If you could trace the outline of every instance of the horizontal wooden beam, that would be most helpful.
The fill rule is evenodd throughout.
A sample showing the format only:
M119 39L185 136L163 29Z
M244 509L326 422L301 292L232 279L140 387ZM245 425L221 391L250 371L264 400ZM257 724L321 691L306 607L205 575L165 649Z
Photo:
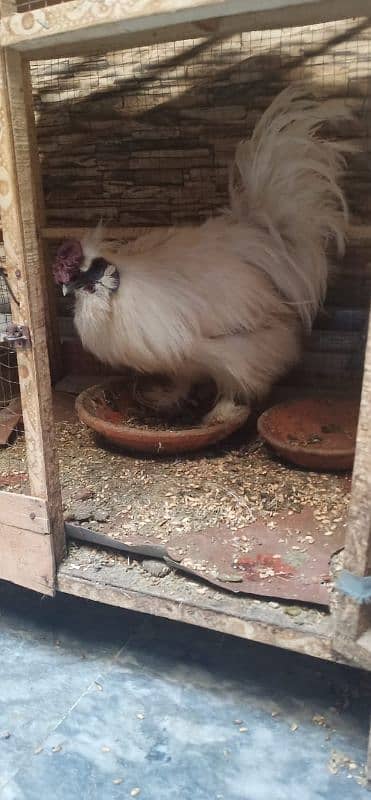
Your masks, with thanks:
M93 50L120 47L128 47L180 38L211 38L223 36L239 31L267 29L304 25L370 14L369 0L305 0L207 0L147 0L119 2L115 0L107 0L103 3L96 0L70 1L64 3L6 16L7 5L5 0L2 13L1 44L5 47L15 48L31 58L74 53L78 55L88 47Z
M212 605L199 594L196 601L184 586L184 578L179 578L178 593L173 587L171 596L162 588L158 593L153 585L150 590L144 591L139 578L136 588L126 582L124 568L120 570L119 581L113 567L111 579L98 577L93 567L85 571L83 575L72 574L67 561L60 565L57 580L57 589L62 592L114 606L193 625L249 640L289 650L322 659L333 661L371 670L371 654L365 649L356 644L351 643L348 652L337 652L332 647L332 627L330 617L324 626L307 625L294 626L284 613L274 612L280 616L280 621L274 618L271 607L266 611L257 611L252 609L250 614L245 612L248 598L233 598L234 611L226 608L231 603L222 601Z
M41 228L40 234L43 239L53 241L57 241L66 238L82 238L92 227L70 226L46 226ZM133 240L143 233L153 230L153 228L148 226L112 226L104 228L105 237L120 240ZM349 224L347 235L350 240L364 242L371 241L371 225L363 224ZM2 229L0 225L0 240L2 236ZM157 231L162 229L156 226Z
M40 236L47 241L57 241L69 238L82 239L92 227L70 226L47 226L40 229ZM112 226L103 228L106 239L110 239L118 241L130 241L134 240L144 233L150 232L153 228L146 226L141 227L137 226ZM371 225L363 224L351 224L348 228L348 238L352 243L356 242L360 244L371 242ZM2 230L0 225L0 240L2 236ZM156 227L156 230L161 230L161 227ZM162 229L167 231L168 227Z
M3 525L17 528L39 534L46 534L50 532L50 525L46 501L38 498L2 491L0 494L0 532Z
M66 238L82 239L91 228L87 227L59 226L45 227L41 229L41 235L44 239L57 241ZM104 227L104 236L109 239L119 240L134 240L141 234L149 231L153 229L148 227L130 227L118 226L116 227Z
M55 570L51 536L40 536L35 533L13 526L9 526L0 521L0 540L1 546L0 569L0 579L8 581L20 586L51 596L55 595L54 582L54 576Z
M54 425L50 374L46 332L48 320L46 309L46 270L38 233L43 224L43 215L39 208L39 182L37 153L35 147L34 118L30 93L29 66L18 53L0 47L0 104L2 115L0 143L0 159L2 179L0 202L8 280L20 304L12 303L13 321L27 326L31 332L32 348L17 349L18 367L30 491L31 498L41 498L47 505L35 505L26 512L29 518L28 525L24 521L25 508L18 512L15 503L21 499L9 496L7 502L11 511L11 503L23 522L22 529L32 529L33 523L40 534L49 528L42 515L46 509L51 523L57 559L64 555L64 530L61 493L57 458L54 446ZM49 574L49 583L53 580L54 573ZM6 521L12 525L13 516Z
M92 580L88 577L71 576L62 562L57 579L57 587L59 591L110 605L182 622L240 637L245 639L279 647L326 660L334 660L331 644L331 638L311 631L296 630L289 626L281 627L268 621L253 619L246 619L226 613L223 609L217 610L203 607L187 601L138 591Z
M91 229L87 227L55 226L48 226L41 229L41 236L48 240L57 240L65 238L82 238ZM104 228L104 233L107 238L129 240L133 240L143 233L152 230L149 226L143 227L134 227L117 226ZM348 236L350 240L355 240L366 241L371 240L371 225L351 224L348 229ZM155 229L160 231L160 228Z

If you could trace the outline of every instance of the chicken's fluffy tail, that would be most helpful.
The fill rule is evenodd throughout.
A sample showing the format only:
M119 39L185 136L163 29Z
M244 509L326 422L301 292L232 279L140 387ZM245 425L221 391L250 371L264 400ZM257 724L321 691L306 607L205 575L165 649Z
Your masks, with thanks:
M288 303L295 305L304 325L309 327L324 298L326 289L328 268L326 251L329 240L335 240L339 253L344 251L347 210L345 197L338 183L345 164L341 144L322 139L318 132L323 123L352 116L345 105L338 101L319 102L308 98L302 88L290 87L279 94L259 121L250 140L241 142L237 147L230 184L231 213L234 220L245 223L250 233L264 234L265 247L253 248L260 254L258 266L266 271L279 291Z

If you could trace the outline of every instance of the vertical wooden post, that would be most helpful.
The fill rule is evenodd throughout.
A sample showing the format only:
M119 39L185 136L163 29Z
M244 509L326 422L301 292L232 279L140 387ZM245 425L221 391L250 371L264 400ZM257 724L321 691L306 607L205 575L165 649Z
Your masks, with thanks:
M344 554L344 568L355 575L361 577L368 575L371 565L371 315L370 315L368 339L365 358L363 384L357 436L357 442L355 460L353 472L351 498L348 520ZM335 649L347 656L347 640L354 641L371 626L370 606L361 606L349 598L341 597L336 616L336 628L334 642Z
M29 61L24 61L23 65L24 75L24 93L25 107L28 119L28 124L30 151L34 163L33 170L33 176L35 195L37 205L39 246L42 251L42 257L40 263L40 278L43 282L45 298L45 305L47 340L51 375L54 383L62 377L62 352L58 326L58 317L56 297L56 289L51 270L49 269L48 244L42 236L40 229L46 225L46 220L41 172L38 156L38 149L33 106L32 87Z
M0 7L0 19L2 15L4 17L13 13L17 10L17 4L16 0L1 0Z
M62 351L58 327L58 319L55 287L51 272L48 268L48 245L43 238L39 229L38 234L43 252L43 257L40 263L40 275L44 285L47 340L51 375L54 382L61 378L63 373L62 360ZM24 74L24 94L25 106L29 121L28 129L31 155L34 159L33 176L38 208L38 222L43 228L46 224L41 172L37 155L38 149L32 97L32 89L29 60L25 60L23 64ZM17 11L17 0L0 0L0 19Z
M29 86L21 56L16 52L2 48L0 52L0 205L8 274L11 287L20 305L12 304L14 320L28 326L31 332L32 349L19 351L18 362L31 494L46 500L51 524L55 557L58 562L64 554L65 542L61 495L57 460L54 444L54 432L50 376L46 332L45 300L43 275L43 253L39 243L38 194L39 180L37 176L38 162L37 153L32 152L32 145L34 141L33 118L28 112L29 105L26 96ZM6 0L6 9L9 12L9 0ZM0 10L5 8L3 3Z

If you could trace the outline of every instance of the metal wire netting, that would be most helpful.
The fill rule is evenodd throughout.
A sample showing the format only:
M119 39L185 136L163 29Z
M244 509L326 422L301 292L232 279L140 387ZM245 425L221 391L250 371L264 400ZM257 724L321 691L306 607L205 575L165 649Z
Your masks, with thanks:
M31 63L35 113L43 175L48 226L93 226L101 217L108 226L152 226L201 221L224 205L227 196L228 168L237 141L249 135L258 117L282 87L293 81L304 80L324 97L341 98L355 111L355 122L328 133L359 144L359 152L350 158L345 187L354 220L368 222L371 208L371 27L365 20L348 20L301 28L243 33L218 41L188 40L76 58L61 58ZM335 372L348 377L361 370L362 356L358 328L339 344L315 342L310 369L315 372L319 364L330 380ZM331 296L332 306L349 305L353 318L361 325L353 307L364 306L369 286L364 252L351 250L352 281L343 267ZM0 480L17 481L17 474L25 473L24 448L20 421L5 446L0 445ZM15 350L0 342L0 410L9 410L9 404L19 396ZM0 284L0 328L8 323L10 309L5 285ZM18 3L21 12L52 4L40 1Z
M0 272L0 491L13 491L27 493L28 477L25 444L23 433L22 412L16 349L13 343L8 341L7 336L12 319L10 300L6 281ZM5 269L5 260L2 246L0 243L0 267Z
M102 217L105 223L112 226L153 226L202 220L225 204L227 197L228 167L238 140L247 137L264 109L283 86L294 81L304 81L323 96L343 98L355 113L355 124L344 125L333 134L341 138L359 140L360 152L352 156L346 179L347 196L354 217L368 218L371 208L371 28L368 21L346 20L300 28L242 33L220 41L196 40L180 41L84 57L38 61L31 65L40 153L42 161L49 225L93 225Z

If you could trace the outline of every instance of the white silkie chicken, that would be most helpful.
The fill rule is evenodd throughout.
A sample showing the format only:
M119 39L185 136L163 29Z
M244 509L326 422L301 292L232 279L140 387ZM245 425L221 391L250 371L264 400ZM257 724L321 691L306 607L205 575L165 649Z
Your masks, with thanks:
M171 384L154 388L145 401L162 412L185 399L195 381L212 378L217 388L217 402L204 420L208 423L238 419L244 412L243 405L265 395L270 388L298 359L303 331L308 331L325 295L328 271L327 244L334 239L339 252L343 252L347 216L345 200L338 182L344 164L338 146L316 135L323 122L349 116L344 106L335 102L319 103L304 96L302 90L289 88L280 93L258 122L250 140L239 143L231 173L229 208L198 227L177 227L138 238L134 246L108 252L99 229L80 241L65 242L58 252L54 268L55 279L67 292L75 292L75 323L84 347L99 359L115 368L129 367L141 373L169 376Z

